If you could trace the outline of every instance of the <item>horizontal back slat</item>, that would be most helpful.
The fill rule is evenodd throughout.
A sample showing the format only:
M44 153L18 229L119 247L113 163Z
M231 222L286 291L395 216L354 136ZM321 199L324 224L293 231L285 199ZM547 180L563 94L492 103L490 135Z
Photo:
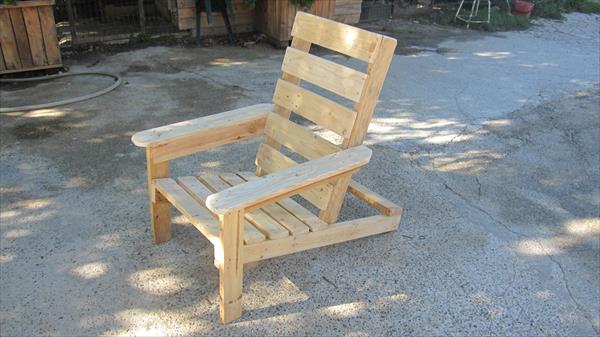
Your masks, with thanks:
M340 150L337 146L309 130L274 113L269 113L264 131L267 136L275 140L282 145L308 159L316 159L331 154Z
M274 103L292 111L321 126L335 132L343 137L349 136L356 118L356 112L350 109L292 83L282 80L278 80L273 99Z
M367 75L351 68L335 63L299 50L294 48L288 47L283 62L282 71L297 77L303 80L328 90L355 102L359 101Z
M291 35L305 40L346 55L371 63L374 59L378 46L381 40L381 35L330 20L298 11L293 27Z
M260 145L256 160L256 164L269 174L296 165L296 162L268 145L264 143ZM332 185L326 184L314 189L301 193L300 195L319 209L326 209L332 190Z

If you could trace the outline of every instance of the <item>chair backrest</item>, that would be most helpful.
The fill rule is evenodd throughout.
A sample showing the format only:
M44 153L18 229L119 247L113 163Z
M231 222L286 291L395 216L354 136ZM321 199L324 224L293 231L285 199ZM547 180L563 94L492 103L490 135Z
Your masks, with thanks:
M396 39L302 12L298 12L293 25L291 47L287 48L282 66L282 76L277 83L273 98L275 112L269 114L265 127L266 140L260 147L256 158L257 174L262 175L280 170L297 163L280 151L282 146L309 160L318 158L349 147L360 145L363 141L375 107L396 46ZM325 59L309 53L312 43L362 61L366 67L366 73ZM289 120L292 112L312 122L318 126L336 133L342 139L338 145L325 139L308 128ZM334 186L326 185L320 188L304 193L303 197L323 211L327 206ZM335 94L339 99L331 100L301 86L301 80Z

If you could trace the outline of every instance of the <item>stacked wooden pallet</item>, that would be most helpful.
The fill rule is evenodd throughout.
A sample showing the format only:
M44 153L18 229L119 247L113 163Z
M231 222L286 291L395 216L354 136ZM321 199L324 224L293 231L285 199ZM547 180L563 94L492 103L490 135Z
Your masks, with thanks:
M254 32L254 8L249 6L244 5L243 0L231 0L233 7L234 16L230 19L234 33ZM177 0L177 25L180 30L194 29L196 23L195 0ZM227 33L225 24L219 12L213 12L212 19L212 24L208 24L205 11L201 17L201 35L222 35Z
M359 22L361 11L362 0L336 0L335 11L332 17L336 21L349 24L355 24Z
M0 74L11 73L23 71L63 67L56 32L52 6L54 1L46 0L40 1L18 1L16 5L0 5Z

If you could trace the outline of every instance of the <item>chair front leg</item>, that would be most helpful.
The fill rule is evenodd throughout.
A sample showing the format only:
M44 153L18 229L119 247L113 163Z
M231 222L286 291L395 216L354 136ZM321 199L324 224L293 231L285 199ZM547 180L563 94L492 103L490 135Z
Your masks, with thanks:
M222 255L215 258L221 259L219 270L220 280L220 318L223 323L228 323L240 317L242 312L243 264L243 226L244 212L241 210L225 214L219 216L220 226L220 238L223 246L215 249L220 249L216 253Z
M158 178L168 178L169 168L168 162L155 163L153 159L152 149L148 147L146 151L147 161L148 191L149 193L149 204L152 228L152 238L155 243L161 243L171 239L171 205L154 187L152 181Z

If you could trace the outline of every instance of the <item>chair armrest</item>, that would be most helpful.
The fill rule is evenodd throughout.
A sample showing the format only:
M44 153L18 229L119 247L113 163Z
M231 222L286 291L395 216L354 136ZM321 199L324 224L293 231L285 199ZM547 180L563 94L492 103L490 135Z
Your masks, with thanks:
M264 128L267 114L273 110L273 104L259 104L251 106L185 121L155 128L135 133L132 137L132 142L137 146L155 149L153 156L156 162L166 161L232 142L249 138L261 134Z
M372 151L365 146L358 146L310 161L273 173L261 178L238 185L209 196L206 201L206 205L213 213L222 215L235 210L243 209L248 211L257 208L263 204L276 201L323 183L329 182L341 175L355 171L369 162Z

